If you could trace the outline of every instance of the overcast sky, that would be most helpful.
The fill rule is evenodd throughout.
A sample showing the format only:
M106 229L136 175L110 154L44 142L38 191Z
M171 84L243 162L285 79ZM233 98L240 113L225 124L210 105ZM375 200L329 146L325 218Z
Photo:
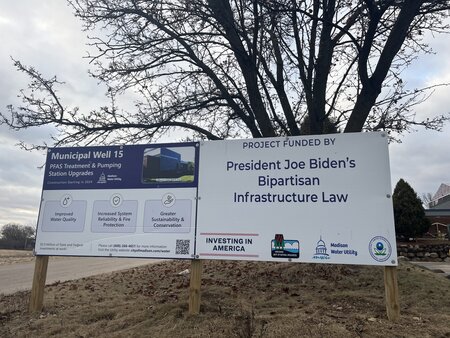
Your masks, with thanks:
M26 87L27 79L24 75L14 70L11 56L25 64L34 66L46 76L57 75L59 79L67 83L59 93L67 106L79 106L85 111L103 104L105 88L98 86L95 80L90 78L87 73L89 66L88 61L82 57L86 55L86 33L81 31L81 25L72 14L70 9L63 0L26 0L8 1L0 1L0 35L2 46L0 53L0 108L3 113L7 104L18 104L17 95L20 89ZM44 155L36 152L26 152L15 145L21 140L33 143L40 143L50 137L51 128L30 129L20 133L11 131L0 125L0 226L12 222L34 226L37 219L43 176L43 170L37 168L44 163ZM404 136L401 144L390 145L391 171L393 186L400 178L404 178L419 193L435 193L441 183L450 183L450 125L447 125L442 133L423 130ZM428 41L437 53L419 58L408 73L407 83L412 86L423 86L450 81L450 35L441 35ZM436 113L447 113L450 109L450 100L449 89L436 90L432 97L417 109L419 114L425 116Z

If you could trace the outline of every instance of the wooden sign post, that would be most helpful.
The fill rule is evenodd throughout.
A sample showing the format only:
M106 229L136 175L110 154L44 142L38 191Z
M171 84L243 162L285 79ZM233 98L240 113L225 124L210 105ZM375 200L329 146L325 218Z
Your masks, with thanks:
M201 303L200 296L201 283L202 267L202 261L198 259L195 259L191 261L190 281L189 296L189 314L195 314L193 315L199 314L200 310L200 301Z
M399 293L397 277L397 267L393 266L385 266L384 269L385 296L387 316L389 320L393 321L397 321L400 317Z
M29 310L32 313L41 311L43 307L43 301L45 284L46 280L48 263L49 259L49 256L36 256L35 267L32 287L30 299Z

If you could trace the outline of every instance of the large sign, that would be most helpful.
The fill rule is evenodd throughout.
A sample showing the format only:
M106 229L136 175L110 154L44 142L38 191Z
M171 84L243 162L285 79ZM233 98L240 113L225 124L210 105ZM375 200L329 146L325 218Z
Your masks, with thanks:
M203 259L222 259L311 262L382 265L397 265L387 139L384 133L359 133L355 134L338 134L319 136L257 139L201 143L196 255Z
M132 257L224 259L387 265L397 264L386 134L381 133L359 133L301 137L272 138L191 143L103 147L63 148L48 149L43 194L37 232L36 253L43 255L125 256Z
M193 258L194 248L197 188L198 182L198 143L180 144L68 148L53 148L48 150L35 250L37 254L46 255L111 256L178 258Z

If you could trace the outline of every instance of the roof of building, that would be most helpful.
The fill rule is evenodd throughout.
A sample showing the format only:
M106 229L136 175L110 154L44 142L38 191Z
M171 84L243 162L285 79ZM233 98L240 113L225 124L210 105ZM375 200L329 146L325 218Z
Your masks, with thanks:
M450 195L450 183L442 183L433 197L433 201L437 200L445 196Z

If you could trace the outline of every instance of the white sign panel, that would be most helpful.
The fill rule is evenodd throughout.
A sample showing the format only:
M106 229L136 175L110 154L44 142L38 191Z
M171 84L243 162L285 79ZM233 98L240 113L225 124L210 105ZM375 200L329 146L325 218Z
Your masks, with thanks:
M112 256L119 257L194 258L196 206L198 175L198 143L69 148L57 148L49 149L47 159L35 250L38 255Z
M203 142L200 147L200 155L197 221L196 254L200 259L222 259L382 265L397 265L396 246L392 203L387 136L382 133L357 133L317 136Z
M35 251L39 255L55 255L225 259L381 265L396 265L397 261L386 134L380 133L357 133L302 137L275 138L171 144L68 148L53 148L48 151Z

